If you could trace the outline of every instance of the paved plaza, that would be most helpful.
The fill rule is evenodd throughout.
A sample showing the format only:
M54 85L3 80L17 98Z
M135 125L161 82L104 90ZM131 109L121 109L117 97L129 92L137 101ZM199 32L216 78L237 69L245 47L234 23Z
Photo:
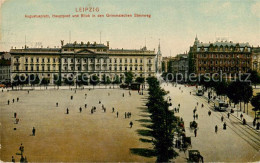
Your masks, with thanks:
M139 141L143 137L136 131L144 129L139 119L150 119L142 109L145 102L145 96L139 95L137 91L131 91L131 97L128 90L116 89L88 89L73 91L75 90L50 90L36 90L28 92L24 90L4 92L0 92L0 106L1 112L0 116L1 126L1 150L0 155L2 161L10 161L13 155L16 161L20 161L19 149L21 142L24 147L24 156L26 156L28 161L55 162L76 162L89 161L93 162L106 161L132 161L146 161L153 162L157 159L154 157L143 157L132 152L139 149L153 149L152 144ZM19 119L19 123L15 124L14 112L16 112ZM97 106L96 112L91 115L91 110L92 106ZM125 112L131 112L131 118L125 118ZM32 130L34 126L36 130L35 136L32 136ZM133 127L128 126L131 120L133 123ZM106 113L102 108L102 103L106 109ZM70 114L65 114L68 107ZM8 100L10 100L10 105L6 105ZM78 110L82 106L82 113ZM112 114L112 107L116 109ZM16 101L17 97L19 97L19 102ZM118 119L116 113L119 112ZM58 107L55 106L58 101ZM73 100L70 99L73 95ZM12 99L15 99L14 104ZM84 107L87 103L87 108Z
M183 118L185 123L186 136L191 136L192 149L199 150L204 159L205 162L224 162L228 161L237 162L260 161L260 137L259 132L255 131L250 127L246 125L242 125L241 121L237 119L233 114L228 118L226 112L220 112L214 111L212 103L208 104L208 102L206 98L202 96L195 96L195 87L186 87L183 85L177 85L177 88L171 84L162 84L162 86L165 90L169 92L168 96L170 96L172 100L173 106L170 108L172 109L179 106L177 105L180 104L180 109L179 113L174 114ZM194 134L194 130L190 130L190 122L193 121L193 108L197 107L198 120L196 120L198 124L197 138ZM186 151L186 154L182 153L180 157L176 160L183 160L188 156ZM227 125L227 129L223 131L223 124L225 121ZM219 132L215 133L215 128L216 124L218 127L218 131ZM209 110L211 110L211 116L207 115ZM222 123L221 119L222 115L224 117L224 121ZM204 107L200 107L203 102Z

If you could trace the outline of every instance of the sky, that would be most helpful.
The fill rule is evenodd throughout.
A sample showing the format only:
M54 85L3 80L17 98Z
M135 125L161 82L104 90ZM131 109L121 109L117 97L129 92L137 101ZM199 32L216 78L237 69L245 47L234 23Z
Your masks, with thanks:
M189 51L189 47L193 45L196 34L201 42L214 42L217 37L225 37L234 42L248 42L253 46L260 46L260 0L250 0L246 1L242 0L175 0L103 0L1 0L0 18L0 24L1 28L0 33L0 51L9 51L11 47L22 48L25 44L30 47L52 47L61 45L60 40L62 40L66 43L75 41L80 42L100 42L100 32L101 34L101 42L106 44L106 41L110 41L110 48L139 49L145 45L150 50L158 50L158 45L160 40L162 56L172 56ZM89 14L104 15L103 18L92 17L88 18L52 18L52 14L61 15ZM106 14L136 14L150 14L151 18L142 17L122 18L116 18L106 17ZM76 8L91 7L98 8L100 12L76 12ZM25 15L49 15L51 18L26 18Z

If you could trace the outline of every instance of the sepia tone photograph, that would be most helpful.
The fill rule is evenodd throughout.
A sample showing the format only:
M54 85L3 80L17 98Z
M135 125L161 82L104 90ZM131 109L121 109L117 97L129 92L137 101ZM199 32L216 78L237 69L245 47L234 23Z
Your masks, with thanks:
M239 0L109 0L0 0L0 162L203 162L260 162L260 8L260 0L243 1Z

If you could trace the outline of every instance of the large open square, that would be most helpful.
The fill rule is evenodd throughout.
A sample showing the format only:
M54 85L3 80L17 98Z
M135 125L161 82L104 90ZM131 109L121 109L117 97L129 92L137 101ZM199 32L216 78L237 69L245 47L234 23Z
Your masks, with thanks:
M0 116L1 126L1 160L10 162L13 155L15 160L19 161L21 156L15 154L20 152L19 149L21 142L24 147L24 154L30 162L61 162L104 161L155 161L156 157L143 157L130 152L135 149L153 149L152 143L146 143L139 140L143 137L137 131L143 129L140 120L149 118L142 108L145 103L145 96L139 95L137 91L131 91L131 97L128 90L114 89L87 89L74 91L76 90L55 90L33 90L28 93L26 90L3 92L0 93L0 104L1 112ZM16 112L19 119L19 123L15 124L14 112ZM97 106L96 112L91 115L91 110L92 106ZM125 112L131 112L131 118L125 118ZM32 130L34 126L36 130L36 134L32 137ZM129 122L133 121L133 127L130 128ZM106 109L106 113L102 108L102 103ZM65 114L68 107L70 114ZM78 110L82 106L82 113ZM112 111L113 106L115 110L113 114ZM11 104L6 103L9 99ZM119 114L118 119L117 117L117 111ZM55 106L58 101L58 107ZM19 102L16 101L18 96ZM70 99L73 95L73 100ZM84 107L87 103L87 108Z

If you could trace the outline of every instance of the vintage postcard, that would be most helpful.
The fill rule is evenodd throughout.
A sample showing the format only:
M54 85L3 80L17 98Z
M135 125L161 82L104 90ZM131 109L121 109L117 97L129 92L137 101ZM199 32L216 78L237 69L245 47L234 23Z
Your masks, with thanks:
M0 154L0 162L260 162L260 157L260 35L260 0L145 0L0 0Z

